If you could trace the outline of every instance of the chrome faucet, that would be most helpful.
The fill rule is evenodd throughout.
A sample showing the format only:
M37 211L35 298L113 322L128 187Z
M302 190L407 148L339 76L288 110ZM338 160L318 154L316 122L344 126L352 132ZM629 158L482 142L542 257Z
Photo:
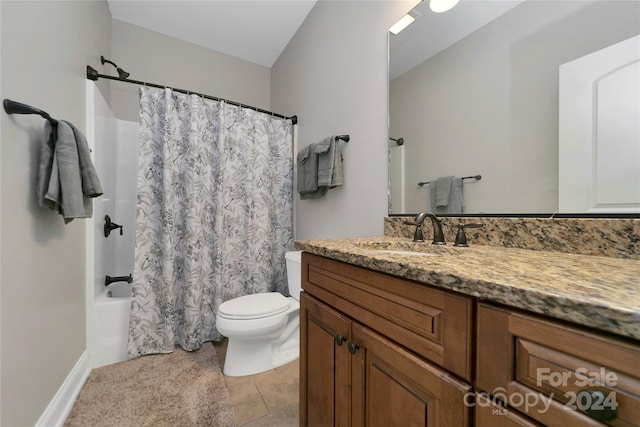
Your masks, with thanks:
M405 221L405 224L412 225L416 226L413 242L423 242L424 238L422 230L422 226L425 219L428 218L431 220L433 229L433 239L432 244L441 245L446 244L444 238L440 221L433 213L427 211L423 211L416 216L413 221Z

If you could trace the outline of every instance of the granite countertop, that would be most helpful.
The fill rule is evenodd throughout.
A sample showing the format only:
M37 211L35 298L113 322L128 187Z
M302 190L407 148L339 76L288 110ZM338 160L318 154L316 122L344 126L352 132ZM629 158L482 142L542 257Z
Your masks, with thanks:
M300 250L449 290L541 314L635 339L640 339L640 261L615 258L475 245L464 248L431 245L430 242L415 243L408 239L381 236L298 241L294 244ZM395 253L382 251L395 249L414 253ZM437 254L437 256L424 256L423 251Z

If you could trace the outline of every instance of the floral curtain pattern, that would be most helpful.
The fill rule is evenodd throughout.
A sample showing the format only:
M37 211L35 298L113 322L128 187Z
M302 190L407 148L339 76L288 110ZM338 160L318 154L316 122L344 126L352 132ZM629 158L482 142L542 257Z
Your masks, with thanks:
M287 295L285 253L293 247L292 217L293 213L292 179L293 165L291 121L194 95L184 95L171 90L142 87L140 92L139 166L136 223L136 242L128 351L130 357L153 353L171 353L176 343L186 350L196 350L203 342L221 340L221 335L216 329L215 318L219 305L226 300L253 293L277 291Z

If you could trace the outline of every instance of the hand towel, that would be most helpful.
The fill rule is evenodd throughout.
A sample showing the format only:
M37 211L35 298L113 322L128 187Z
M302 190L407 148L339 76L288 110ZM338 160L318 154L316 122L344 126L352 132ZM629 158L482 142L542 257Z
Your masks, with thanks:
M431 209L434 214L455 214L464 213L463 183L462 178L456 177L444 177L447 178L451 178L448 195L447 206L438 206L438 191L439 189L438 178L430 183L430 191ZM442 203L442 198L439 202Z
M318 158L315 152L315 144L310 144L299 151L297 155L297 189L300 194L312 193L318 190L318 182L317 178L318 170Z
M67 121L63 121L70 126L74 133L77 146L79 163L82 185L82 191L85 198L94 198L104 194L97 173L91 160L90 150L86 138L74 125Z
M319 155L318 166L318 186L321 187L334 188L343 185L342 162L342 157L339 144L335 136L326 139L316 146L316 151Z
M318 143L311 144L300 151L297 156L298 172L298 190L301 200L321 198L326 194L327 190L344 184L342 169L342 157L339 144L335 137L335 135Z
M88 198L96 197L102 194L102 188L90 158L88 146L84 135L68 122L59 120L57 125L53 126L47 121L44 129L37 183L37 194L40 205L55 210L63 216L65 223L69 223L75 218L81 218L92 217L92 203Z
M50 191L60 192L52 187L59 185L59 178L57 168L57 162L54 162L55 144L57 135L56 130L49 121L45 121L42 139L42 143L39 162L39 168L37 174L37 197L40 206L48 206L52 209L59 211L57 204L45 199L45 195Z
M433 181L432 181L430 185L431 191L435 193L435 207L444 207L448 206L451 190L453 176L447 176L445 177L440 177Z

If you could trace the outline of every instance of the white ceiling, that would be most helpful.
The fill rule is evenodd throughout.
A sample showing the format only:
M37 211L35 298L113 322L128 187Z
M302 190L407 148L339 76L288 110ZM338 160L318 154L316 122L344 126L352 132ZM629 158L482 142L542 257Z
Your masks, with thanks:
M397 35L390 34L390 67L389 72L391 80L398 77L424 61L452 45L523 2L525 0L462 0L452 9L443 13L435 13L430 10L428 1L422 1L413 10L418 11L420 15L413 23Z
M264 66L271 68L315 4L317 0L107 0L113 18ZM394 79L427 59L457 42L522 2L524 0L462 0L452 9L443 13L430 12L428 1L422 1L413 9L420 13L420 17L399 35L390 35L390 80Z
M120 0L108 0L112 18L186 41L270 68L277 59L315 4L317 0L299 0L291 1L269 0L169 0L150 0L142 1Z

